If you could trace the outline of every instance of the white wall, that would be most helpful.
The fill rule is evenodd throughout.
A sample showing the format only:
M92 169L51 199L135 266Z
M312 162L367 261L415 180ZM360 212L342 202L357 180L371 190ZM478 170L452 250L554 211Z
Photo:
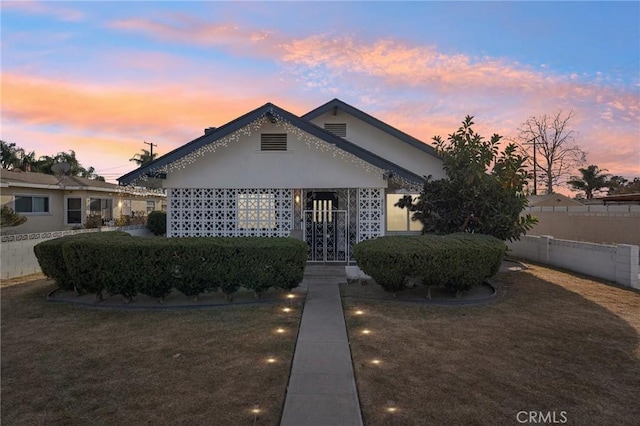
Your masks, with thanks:
M639 267L639 247L635 245L607 245L555 239L549 236L523 236L521 240L508 243L512 256L522 258L536 262L562 268L611 281L624 286L640 289L638 277Z
M339 109L335 117L331 111L321 115L310 121L323 129L325 123L346 123L347 131L346 139L420 176L433 175L434 180L446 177L442 165L442 161L427 153L406 143L371 125L358 119Z
M387 182L383 180L382 172L365 169L350 159L344 159L332 149L323 152L312 143L310 147L292 133L288 133L288 152L260 152L260 133L284 133L283 128L269 122L256 131L252 131L251 135L241 137L239 141L230 143L228 147L219 147L214 153L207 153L187 168L168 173L163 187L168 188L342 188L350 187L363 188L387 188Z
M124 230L134 236L148 236L149 234L143 226L130 226L132 227L114 228L102 228L75 230L46 232L14 235L4 235L1 237L0 252L0 279L8 279L41 272L41 270L33 249L40 242L68 235L74 235L80 233L120 230Z

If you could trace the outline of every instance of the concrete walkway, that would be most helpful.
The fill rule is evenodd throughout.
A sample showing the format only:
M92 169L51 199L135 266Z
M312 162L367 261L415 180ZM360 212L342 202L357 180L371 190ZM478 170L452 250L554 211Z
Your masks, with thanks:
M315 266L307 266L304 279L308 289L293 361L281 425L286 426L339 426L362 425L362 421L339 290L338 283L346 280L344 266Z

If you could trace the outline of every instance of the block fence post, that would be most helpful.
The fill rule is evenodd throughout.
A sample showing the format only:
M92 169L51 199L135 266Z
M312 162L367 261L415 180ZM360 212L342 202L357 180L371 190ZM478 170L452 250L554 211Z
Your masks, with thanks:
M640 289L638 274L639 272L639 246L635 245L620 244L616 246L615 269L616 267L616 283L625 286L636 289Z
M542 263L549 263L550 259L549 250L551 241L554 239L552 236L542 235L539 240L538 261Z

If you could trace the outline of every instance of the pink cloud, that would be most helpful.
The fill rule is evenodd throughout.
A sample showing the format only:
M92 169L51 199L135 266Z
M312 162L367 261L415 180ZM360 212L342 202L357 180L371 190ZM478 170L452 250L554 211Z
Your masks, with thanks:
M278 43L279 36L274 31L246 29L233 23L226 23L212 24L187 15L179 14L173 14L164 22L142 18L117 20L107 23L108 27L116 30L142 33L161 40L183 43L192 45L215 46L233 48L234 52L250 52L254 55L262 56L271 54L273 45Z
M60 2L47 2L31 0L22 0L20 1L4 1L0 3L0 9L14 11L29 14L47 15L63 21L80 21L84 19L84 14L80 11L70 8L62 6Z
M215 75L223 77L218 82L205 67L162 53L124 52L126 65L118 66L118 54L110 57L115 72L129 68L151 73L159 69L168 75L153 74L153 84L84 84L17 74L3 74L3 115L11 120L32 125L60 125L83 132L90 130L102 135L124 135L138 141L154 137L173 147L181 146L203 127L222 124L269 100L296 113L303 113L318 105L306 103L305 98L338 97L427 142L436 134L445 136L455 130L466 114L476 115L477 130L488 137L494 132L514 137L519 125L531 115L552 114L559 110L574 110L578 141L589 153L588 162L627 176L640 176L639 147L640 102L636 94L622 87L602 86L601 75L589 82L588 76L553 74L544 68L536 69L504 58L472 57L462 54L444 54L435 46L417 45L393 39L366 41L353 37L332 37L323 34L293 39L277 31L256 30L231 23L211 23L183 15L172 15L161 20L131 19L111 22L107 26L118 31L137 32L165 41L218 48L234 54L274 61L282 66L279 74L262 76L258 81L250 70L235 70L226 64L214 63ZM172 79L189 83L166 83Z
M3 100L3 118L22 121L31 125L50 125L63 124L68 127L79 129L91 129L98 132L143 133L169 133L195 129L216 123L221 124L234 118L246 111L247 105L251 105L250 99L242 96L225 96L225 101L221 102L209 94L194 89L190 90L179 84L166 84L141 89L124 85L105 85L78 83L23 75L3 73L2 78Z
M164 154L201 135L205 127L220 126L269 101L273 101L284 108L302 112L308 108L296 100L284 100L280 103L259 90L238 91L238 87L248 87L250 82L229 79L218 85L192 79L188 88L179 84L158 83L141 88L136 84L101 84L76 82L15 73L2 73L2 138L29 151L35 150L38 155L48 155L65 150L75 150L83 164L94 166L99 171L117 164L126 164L133 154L144 148L143 141L151 141L158 144L157 152ZM151 55L147 58L165 62L169 57ZM278 91L277 86L272 84L270 90ZM123 173L136 166L132 164Z

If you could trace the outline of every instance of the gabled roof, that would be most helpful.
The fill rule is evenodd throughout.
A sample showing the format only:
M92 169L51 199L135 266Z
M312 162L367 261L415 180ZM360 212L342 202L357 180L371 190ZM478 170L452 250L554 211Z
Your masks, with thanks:
M605 204L609 202L624 202L628 203L633 202L640 202L640 193L628 193L626 194L621 194L611 195L594 198L598 200L602 200Z
M12 171L3 169L0 174L0 181L4 184L12 186L43 185L41 186L51 185L56 187L63 186L67 186L110 189L114 190L118 188L118 185L111 183L73 176L58 176L35 172Z
M36 172L31 172L13 171L2 169L0 173L0 186L4 188L25 188L42 189L65 190L76 190L106 192L118 192L122 193L123 188L117 184L73 176L58 176ZM150 191L137 191L135 195L148 196L159 196L164 197L165 195L161 193ZM128 191L123 192L128 194Z
M422 177L344 139L336 136L320 127L285 110L271 103L268 103L216 129L212 129L203 135L180 147L168 153L152 162L118 178L121 185L127 185L144 176L157 176L156 171L186 156L199 149L239 130L266 115L278 116L307 133L317 137L322 140L358 157L364 161L382 169L393 173L411 182L420 183L424 180Z
M337 109L341 110L363 121L396 138L437 158L440 158L433 147L394 127L336 98L302 116L302 118L309 121L327 112Z
M581 206L584 204L579 201L566 196L562 194L551 193L553 194L531 195L527 196L528 202L528 207L534 207L542 205L547 206L551 206L555 205L562 206Z

